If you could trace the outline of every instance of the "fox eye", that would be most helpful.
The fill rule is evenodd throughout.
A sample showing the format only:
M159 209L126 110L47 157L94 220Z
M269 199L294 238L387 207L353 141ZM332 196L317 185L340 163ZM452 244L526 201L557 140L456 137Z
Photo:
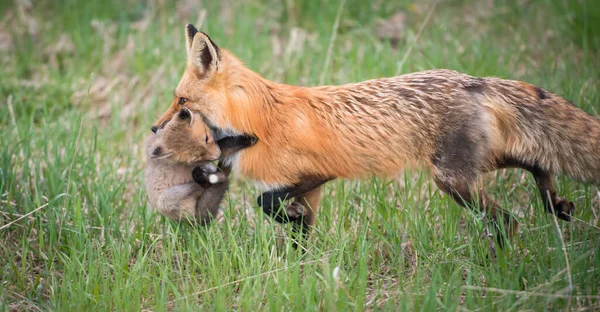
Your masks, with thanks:
M187 98L181 97L180 96L178 103L180 105L184 105L188 100Z
M206 135L205 136L205 143L208 144L209 138L208 134Z

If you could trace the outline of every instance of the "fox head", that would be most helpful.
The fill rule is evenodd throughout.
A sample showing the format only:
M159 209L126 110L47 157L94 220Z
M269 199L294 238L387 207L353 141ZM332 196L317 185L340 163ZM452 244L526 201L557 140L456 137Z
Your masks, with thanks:
M236 63L235 57L231 56L226 51L221 49L204 33L198 31L193 25L187 24L185 31L187 57L186 68L180 81L176 88L174 97L170 106L156 122L152 129L155 133L157 129L165 126L182 107L186 107L195 112L199 112L212 123L222 129L233 129L225 117L231 92L230 79Z
M148 143L147 151L148 155L151 159L162 159L174 162L181 163L192 164L216 160L220 157L221 153L219 146L213 139L209 127L204 123L200 114L192 112L187 107L182 107L176 115L163 127L152 134Z

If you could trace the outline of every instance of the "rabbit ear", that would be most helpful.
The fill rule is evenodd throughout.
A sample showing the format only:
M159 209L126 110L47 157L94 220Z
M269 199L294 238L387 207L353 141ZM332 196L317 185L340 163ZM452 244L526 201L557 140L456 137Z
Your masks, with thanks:
M189 109L187 107L183 106L177 115L177 117L181 120L188 122L191 125L193 121L193 115Z
M161 157L164 153L164 151L162 147L160 146L158 146L154 148L151 154L151 158L156 158Z

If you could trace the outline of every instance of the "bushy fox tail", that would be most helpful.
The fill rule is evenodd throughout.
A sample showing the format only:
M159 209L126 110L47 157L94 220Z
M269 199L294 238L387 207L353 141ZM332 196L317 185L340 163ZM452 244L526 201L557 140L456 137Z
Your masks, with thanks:
M563 98L531 85L524 83L504 80L494 91L490 101L497 104L496 116L504 126L502 130L504 134L507 146L506 155L529 165L534 165L550 172L561 172L573 178L600 185L600 119L591 116Z

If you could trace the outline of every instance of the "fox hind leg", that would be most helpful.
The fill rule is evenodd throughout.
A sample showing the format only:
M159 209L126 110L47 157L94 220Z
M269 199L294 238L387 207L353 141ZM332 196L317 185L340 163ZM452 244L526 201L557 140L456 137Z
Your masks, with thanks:
M507 232L509 237L512 237L516 232L518 228L518 222L512 218L510 214L506 211L496 202L489 198L488 194L484 190L475 191L475 184L473 179L468 179L456 178L448 179L439 175L434 178L435 183L443 192L447 194L460 205L473 210L478 208L486 213L490 217L495 228L501 230L501 226ZM504 236L500 235L496 239L500 247L504 247Z
M478 121L475 116L465 116L465 122L450 129L445 129L444 133L437 142L437 152L432 155L431 160L432 172L435 183L441 190L452 197L457 203L466 208L483 210L492 221L494 227L501 230L502 228L511 236L517 231L518 223L497 203L489 198L488 194L482 190L477 191L475 187L477 176L483 172L490 153L486 147L490 146L485 124ZM497 240L500 247L505 243L503 235L498 235Z
M545 208L548 213L553 213L560 219L567 221L571 221L571 216L574 210L574 203L564 198L559 197L556 195L556 191L553 179L551 173L535 167L531 172L535 179Z
M552 172L541 168L535 165L528 165L514 159L506 158L499 162L498 168L511 168L511 167L524 169L530 172L533 176L535 180L545 208L548 213L554 213L558 218L569 222L574 209L574 204L567 199L557 196L556 188L552 176Z

